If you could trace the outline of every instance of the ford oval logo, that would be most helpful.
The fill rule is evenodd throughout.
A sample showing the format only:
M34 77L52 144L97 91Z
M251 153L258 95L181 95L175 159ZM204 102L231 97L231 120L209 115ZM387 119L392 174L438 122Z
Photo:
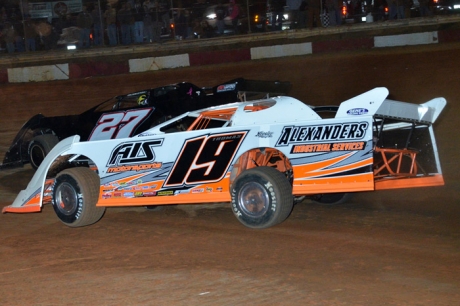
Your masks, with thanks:
M351 109L347 111L347 114L350 115L366 115L368 112L368 110L364 108L353 108L355 109Z

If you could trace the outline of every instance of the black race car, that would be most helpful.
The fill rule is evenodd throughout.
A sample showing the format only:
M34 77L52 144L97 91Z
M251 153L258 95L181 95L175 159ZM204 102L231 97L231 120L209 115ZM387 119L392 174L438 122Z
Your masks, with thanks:
M73 135L79 135L82 140L88 141L129 137L140 133L166 120L185 112L227 103L260 98L269 96L286 94L290 87L290 82L247 80L241 77L213 87L200 87L188 82L183 82L114 97L78 115L71 115L52 117L46 117L39 113L26 122L16 136L6 154L0 168L19 166L29 163L36 169L50 151L60 140Z

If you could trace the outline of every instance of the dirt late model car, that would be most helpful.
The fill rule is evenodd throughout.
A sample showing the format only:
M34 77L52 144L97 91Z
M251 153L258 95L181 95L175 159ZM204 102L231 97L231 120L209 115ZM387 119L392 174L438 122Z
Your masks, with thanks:
M75 227L96 223L103 215L106 207L230 202L233 212L239 221L249 228L266 228L280 223L289 216L295 202L313 196L317 201L334 202L352 192L386 189L444 185L432 124L446 105L445 98L436 98L420 105L386 99L389 91L385 88L376 88L342 103L337 107L312 107L290 97L277 97L222 105L185 113L131 138L81 142L79 136L70 137L57 144L44 160L25 190L21 191L11 206L4 207L3 212L39 212L44 203L51 203L59 219L68 226ZM323 115L322 111L334 111L336 116Z
M286 94L290 88L290 82L251 80L240 78L212 87L200 87L188 82L183 82L114 97L78 115L71 115L51 117L46 117L41 114L37 114L26 122L18 133L6 154L0 168L19 166L30 163L35 170L46 155L60 140L73 135L79 135L81 140L86 141L129 137L142 132L159 123L188 111L200 109L206 107L265 96Z

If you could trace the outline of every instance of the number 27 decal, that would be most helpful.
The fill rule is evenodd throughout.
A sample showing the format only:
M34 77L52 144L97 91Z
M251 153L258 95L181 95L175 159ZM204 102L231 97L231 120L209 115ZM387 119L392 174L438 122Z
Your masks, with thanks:
M186 141L172 170L164 185L166 187L186 185L192 185L202 183L216 182L223 178L230 164L242 142L247 132L239 132L204 136L192 139Z
M99 119L88 140L101 140L108 139L123 138L130 137L134 131L149 115L152 111L151 107L146 109L142 109L127 111L103 114Z

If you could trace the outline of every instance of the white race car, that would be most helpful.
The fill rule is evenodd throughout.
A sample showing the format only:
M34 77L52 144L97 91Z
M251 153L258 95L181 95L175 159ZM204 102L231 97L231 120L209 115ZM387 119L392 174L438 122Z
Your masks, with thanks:
M222 105L185 113L133 137L120 139L80 142L78 136L69 137L58 143L46 157L25 190L20 192L13 204L4 208L2 212L38 212L44 203L51 203L59 219L68 226L75 227L93 224L103 216L106 207L229 202L237 219L246 226L253 228L266 228L284 221L290 214L294 203L308 197L322 203L336 203L344 201L351 192L385 189L443 185L444 183L432 126L446 104L445 98L436 98L421 105L389 100L387 88L376 88L342 103L337 107L313 107L291 97L279 97Z

